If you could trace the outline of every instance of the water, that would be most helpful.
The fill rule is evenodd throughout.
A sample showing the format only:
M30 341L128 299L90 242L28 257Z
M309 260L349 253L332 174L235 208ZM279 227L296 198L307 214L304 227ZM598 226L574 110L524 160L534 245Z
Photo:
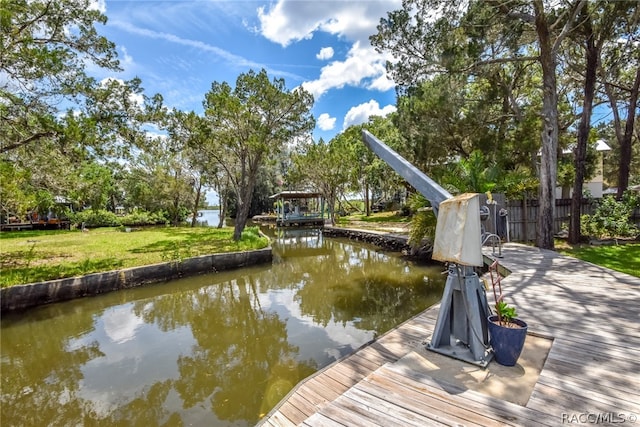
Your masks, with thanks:
M139 425L252 426L299 381L438 301L444 284L441 268L417 265L374 248L344 240L329 239L311 231L271 232L274 239L274 264L190 278L41 307L16 315L5 315L1 322L1 358L2 386L1 417L3 426L86 425Z
M197 219L198 224L200 225L213 227L217 227L219 222L219 210L198 210L199 215Z

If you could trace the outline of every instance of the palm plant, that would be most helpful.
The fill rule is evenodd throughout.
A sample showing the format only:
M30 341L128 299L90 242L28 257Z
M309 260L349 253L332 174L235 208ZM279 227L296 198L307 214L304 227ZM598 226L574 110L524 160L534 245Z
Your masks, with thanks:
M423 245L425 240L432 245L435 235L436 217L428 202L425 197L417 193L409 195L408 204L413 213L409 235L409 243L415 251Z

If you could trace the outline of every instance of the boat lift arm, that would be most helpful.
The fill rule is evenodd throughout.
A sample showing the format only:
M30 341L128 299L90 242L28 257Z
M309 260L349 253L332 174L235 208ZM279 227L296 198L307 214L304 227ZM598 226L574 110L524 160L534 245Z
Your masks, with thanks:
M439 206L442 201L453 197L453 196L425 174L369 132L363 129L362 133L363 141L367 147L377 155L401 176L429 201L437 217Z

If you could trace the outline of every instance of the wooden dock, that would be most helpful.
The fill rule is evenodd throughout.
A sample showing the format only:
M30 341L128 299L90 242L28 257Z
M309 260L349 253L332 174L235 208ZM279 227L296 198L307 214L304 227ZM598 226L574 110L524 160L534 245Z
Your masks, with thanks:
M502 282L507 301L516 305L520 317L528 322L530 335L551 338L550 348L532 388L529 398L518 404L465 387L419 369L407 369L406 358L423 350L432 333L439 306L430 308L350 355L332 364L299 384L258 424L266 426L355 426L502 425L528 426L574 424L640 424L640 279L548 251L517 244L507 244L503 249L504 257L498 261L512 273ZM520 374L518 365L510 370L515 377Z

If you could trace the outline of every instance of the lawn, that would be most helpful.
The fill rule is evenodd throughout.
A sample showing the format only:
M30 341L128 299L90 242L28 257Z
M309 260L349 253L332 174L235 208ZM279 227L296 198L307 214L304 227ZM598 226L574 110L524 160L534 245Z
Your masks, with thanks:
M584 245L580 245L572 247L559 247L558 251L564 254L608 268L635 276L640 278L640 244L636 243L630 243L618 245L604 245L598 246Z
M127 232L119 228L105 228L93 229L88 232L62 230L6 232L0 233L0 287L67 277L73 277L93 273L183 259L200 255L258 249L268 246L268 240L258 235L258 227L246 228L240 241L236 242L232 240L233 229L229 228L218 229L211 227L149 227Z

